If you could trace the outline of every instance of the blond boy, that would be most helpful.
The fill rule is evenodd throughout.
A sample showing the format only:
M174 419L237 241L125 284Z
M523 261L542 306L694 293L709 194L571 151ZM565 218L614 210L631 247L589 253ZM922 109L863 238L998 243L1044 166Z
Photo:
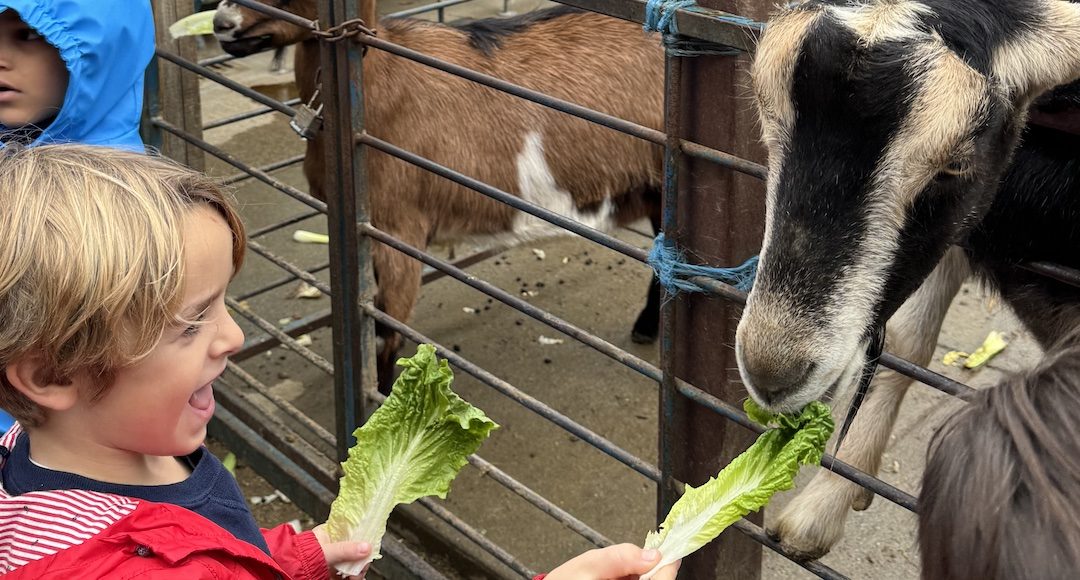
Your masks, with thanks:
M111 149L63 145L0 152L0 308L0 405L19 421L0 441L0 566L13 578L43 578L74 573L78 578L152 576L156 578L329 578L329 564L360 559L371 549L365 544L325 542L321 529L297 534L287 525L268 530L258 528L234 479L202 445L214 408L213 383L224 371L228 356L242 345L244 336L225 308L225 289L243 259L245 239L242 223L221 190L207 178L158 158Z

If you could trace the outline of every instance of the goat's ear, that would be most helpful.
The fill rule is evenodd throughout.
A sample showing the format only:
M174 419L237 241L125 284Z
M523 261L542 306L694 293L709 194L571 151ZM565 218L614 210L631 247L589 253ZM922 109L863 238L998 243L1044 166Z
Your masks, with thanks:
M1055 86L1069 82L1080 77L1080 5L1064 0L1033 0L1032 5L1035 12L1033 20L1039 23L1029 27L1009 41L997 48L993 55L993 73L1005 86L1014 100L1018 102L1028 100Z

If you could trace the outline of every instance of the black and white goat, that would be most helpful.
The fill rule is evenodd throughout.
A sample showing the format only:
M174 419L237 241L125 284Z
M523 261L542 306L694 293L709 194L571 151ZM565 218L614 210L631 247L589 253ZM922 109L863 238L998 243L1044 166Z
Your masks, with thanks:
M750 394L771 409L792 409L855 384L868 361L868 348L887 321L886 349L921 365L930 361L946 310L963 282L973 274L998 290L1044 347L1080 325L1080 289L1015 267L1028 261L1049 261L1080 268L1080 137L1027 123L1028 109L1041 93L1080 77L1080 5L1058 0L858 0L806 3L782 11L770 21L755 56L752 77L765 143L769 149L766 229L757 278L738 329L736 348L741 374ZM865 509L873 495L823 469L781 515L773 531L788 548L809 558L823 555L840 539L848 508ZM910 379L890 371L881 371L838 457L875 474ZM1056 97L1076 98L1076 86L1057 91Z

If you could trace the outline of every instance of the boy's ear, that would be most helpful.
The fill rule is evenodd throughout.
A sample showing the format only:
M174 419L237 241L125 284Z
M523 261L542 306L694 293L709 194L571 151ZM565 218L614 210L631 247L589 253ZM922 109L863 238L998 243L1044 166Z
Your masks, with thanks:
M62 411L71 408L78 401L78 389L69 382L58 382L52 373L47 372L40 357L29 355L11 362L4 370L6 378L10 384L25 396L41 407L50 411Z

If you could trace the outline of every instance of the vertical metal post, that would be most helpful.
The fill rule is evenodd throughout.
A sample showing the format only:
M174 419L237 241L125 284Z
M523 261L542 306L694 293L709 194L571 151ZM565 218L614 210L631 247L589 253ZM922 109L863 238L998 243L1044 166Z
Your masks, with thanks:
M660 421L659 466L663 477L659 488L657 514L658 524L663 521L680 494L675 482L678 465L677 449L681 446L683 434L677 430L675 421L685 405L680 398L675 386L676 306L675 297L664 290L661 302L660 366L662 373L660 396ZM664 130L667 137L664 149L663 168L664 173L661 228L668 240L675 241L681 238L677 220L678 178L682 167L683 157L679 142L680 125L678 115L680 105L682 58L665 55Z
M141 119L140 133L144 144L156 150L162 150L165 131L149 121L162 117L160 95L161 90L159 68L160 59L154 56L145 72L144 83L144 90L143 113Z
M361 308L359 312L360 324L357 329L360 342L361 357L359 361L362 394L376 394L378 389L376 325L374 320ZM365 93L363 89L363 47L357 43L349 43L348 53L350 73L353 89L349 93L352 106L353 138L365 132ZM367 149L353 140L354 152L352 168L356 192L356 223L368 224L371 220L371 192L368 186L367 163ZM368 236L360 236L357 241L358 279L359 302L361 306L374 305L377 290L373 258L373 242ZM352 19L359 15L372 30L378 30L377 0L348 0L347 18ZM358 411L365 420L374 409L366 405L367 398L363 398L359 404Z
M357 222L367 220L363 152L357 149L354 135L363 130L362 73L361 66L362 52L354 41L320 42L321 79L325 121L323 137L325 161L331 284L332 290L332 322L335 375L336 440L339 459L343 460L355 440L352 433L364 418L363 384L374 384L374 326L363 315L359 301L371 291L370 256L367 240L358 234ZM319 0L320 21L326 29L359 15L358 0Z
M749 159L764 160L764 152L758 147L754 115L739 92L747 83L740 76L747 68L747 57L715 57L675 58L668 56L665 107L665 130L669 136L665 158L664 229L667 237L684 250L688 259L713 265L736 266L759 251L764 221L764 186L757 180L679 153L676 138L680 137ZM676 395L672 377L677 376L730 403L739 405L746 394L735 373L736 361L731 347L741 308L722 299L684 292L666 304L662 314L661 364L665 378L662 386L660 460L664 476L659 501L661 519L679 495L671 478L699 486L745 449L755 439L752 433ZM761 572L761 547L732 529L684 562L679 576L694 578L759 579ZM765 12L762 0L698 0L701 6L754 17ZM760 513L750 518L760 523Z

